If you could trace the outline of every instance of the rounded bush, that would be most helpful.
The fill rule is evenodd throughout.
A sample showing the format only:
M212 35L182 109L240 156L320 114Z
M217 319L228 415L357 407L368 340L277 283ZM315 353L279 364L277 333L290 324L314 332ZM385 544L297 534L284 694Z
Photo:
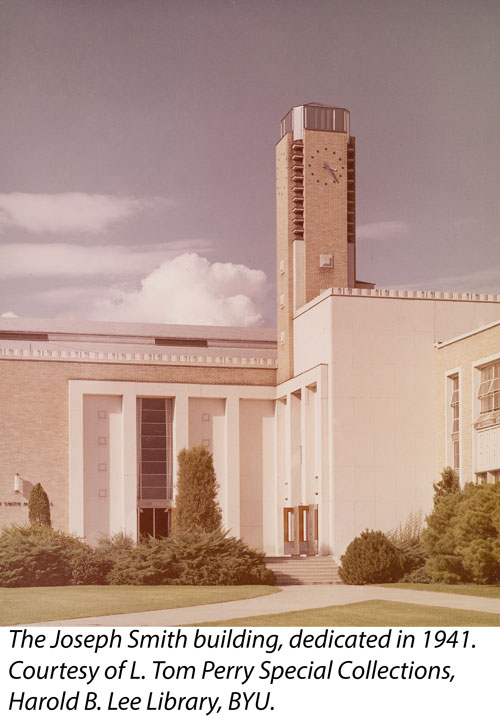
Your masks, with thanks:
M399 580L403 573L403 569L399 553L383 532L366 530L357 537L350 543L341 559L341 566L339 573L342 580L345 584L360 585L385 582L394 582Z
M67 585L76 584L97 584L103 582L103 566L94 550L73 535L53 530L49 527L37 524L32 526L13 526L4 529L0 535L0 586L7 587Z

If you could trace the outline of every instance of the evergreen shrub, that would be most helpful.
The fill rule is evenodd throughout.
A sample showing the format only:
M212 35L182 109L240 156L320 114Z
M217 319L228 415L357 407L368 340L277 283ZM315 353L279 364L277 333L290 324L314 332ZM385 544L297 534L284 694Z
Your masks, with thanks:
M423 545L429 557L425 569L435 582L451 583L472 582L482 584L493 584L500 583L500 483L492 485L467 485L463 491L449 494L439 500L433 511L427 518L427 528L423 533Z
M176 584L185 585L251 585L256 584L275 585L275 574L265 566L264 554L251 549L243 540L228 536L226 532L219 529L209 532L196 529L185 533L176 532L171 538L164 541L172 554L174 562Z
M14 526L4 528L0 536L0 586L7 587L67 585L78 584L97 584L104 581L104 569L102 563L94 550L76 537L42 525Z
M39 482L31 488L28 504L29 521L31 525L51 526L50 505L48 497L41 484Z
M341 558L341 565L339 572L342 581L347 584L362 585L366 584L398 581L403 574L403 567L400 558L400 554L383 532L366 530L353 540L348 546L345 553Z
M405 523L401 523L397 528L387 533L386 536L396 549L400 555L400 559L404 575L401 579L401 582L409 582L405 578L409 575L417 571L425 565L426 559L426 553L422 542L423 520L422 512L412 513L411 512Z
M184 532L198 527L208 533L221 527L221 510L217 501L217 495L218 485L214 469L212 455L204 446L198 446L181 450L178 455L178 471L177 492L175 505L174 526L175 531Z

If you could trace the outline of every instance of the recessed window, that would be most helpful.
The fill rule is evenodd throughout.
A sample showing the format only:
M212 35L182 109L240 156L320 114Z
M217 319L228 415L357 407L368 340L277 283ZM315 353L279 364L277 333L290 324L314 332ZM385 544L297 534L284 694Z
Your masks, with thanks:
M280 336L280 342L283 346L285 343L285 331L281 331Z
M98 410L98 418L103 419L105 419L107 415L107 414L105 410Z
M475 424L476 429L478 429L492 425L500 424L500 362L481 368L480 382L477 395L480 406L480 414Z
M105 472L107 469L107 464L105 463L99 463L98 466L98 471L103 472Z
M209 421L210 419L210 415L207 413L203 413L202 416L202 421Z
M100 498L104 498L107 497L107 493L106 489L99 489L99 490L98 494Z
M202 443L203 447L209 447L210 445L210 440L208 439L202 439Z
M98 445L105 446L107 443L107 438L103 436L99 436L101 437L98 437Z

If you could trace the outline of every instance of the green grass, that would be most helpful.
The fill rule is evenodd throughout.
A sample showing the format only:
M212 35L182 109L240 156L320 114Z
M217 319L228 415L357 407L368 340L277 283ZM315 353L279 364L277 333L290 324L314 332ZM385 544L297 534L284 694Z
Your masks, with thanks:
M279 589L268 586L128 586L65 586L58 587L0 588L0 625L12 625L124 613L176 608L246 599L279 592Z
M203 626L289 626L293 627L306 626L340 627L344 626L393 627L405 626L444 627L475 626L500 626L500 614L486 613L388 601L374 600L339 606L332 606L308 610L241 618L210 623L204 623Z
M406 590L418 590L432 592L439 592L463 595L468 595L500 599L500 586L477 585L469 584L460 585L407 583L380 584L380 586L385 587Z

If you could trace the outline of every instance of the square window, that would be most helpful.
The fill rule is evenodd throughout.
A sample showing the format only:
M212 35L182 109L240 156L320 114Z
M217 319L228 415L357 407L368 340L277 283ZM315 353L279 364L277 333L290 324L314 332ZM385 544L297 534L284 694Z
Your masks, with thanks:
M210 419L210 415L207 413L203 413L202 416L202 421L209 421Z
M98 439L98 444L102 446L106 445L107 443L107 438L104 436L99 436Z
M105 419L107 416L107 412L104 410L98 410L98 418Z
M107 470L107 464L105 463L99 463L98 466L98 471L102 472Z
M107 496L107 492L106 489L99 489L99 497L104 498Z
M209 447L210 445L210 440L208 439L203 439L202 441L202 445L205 447Z
M323 268L333 268L333 255L331 254L320 254L320 267Z

